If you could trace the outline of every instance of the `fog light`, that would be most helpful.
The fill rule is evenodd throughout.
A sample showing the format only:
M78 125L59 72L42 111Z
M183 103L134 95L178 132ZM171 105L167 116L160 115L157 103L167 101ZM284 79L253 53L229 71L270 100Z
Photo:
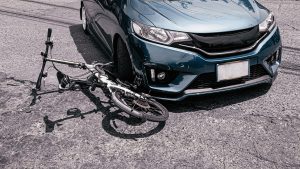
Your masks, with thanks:
M165 72L161 72L157 74L157 79L160 80L164 80L166 77L166 73Z
M278 60L279 56L279 52L277 51L274 53L266 60L269 65L271 65L275 64Z
M271 63L274 64L276 61L276 53L272 55L271 59Z

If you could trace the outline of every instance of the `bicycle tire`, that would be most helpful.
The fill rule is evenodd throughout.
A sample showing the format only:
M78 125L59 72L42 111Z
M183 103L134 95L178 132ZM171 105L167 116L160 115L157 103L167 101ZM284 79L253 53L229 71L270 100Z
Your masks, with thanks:
M113 91L111 94L111 98L117 107L118 107L126 113L127 113L135 117L145 119L149 121L158 122L162 122L167 120L169 116L168 110L162 105L156 101L152 99L148 99L146 100L149 105L149 106L153 106L156 108L152 109L156 111L156 115L152 114L148 114L154 112L147 111L141 112L142 107L139 107L139 106L135 108L134 110L135 106L129 105L126 102L124 98L125 97L130 97L133 99L137 99L135 96L131 95L124 96L124 95L122 92L118 91ZM137 109L138 107L141 110L137 110Z

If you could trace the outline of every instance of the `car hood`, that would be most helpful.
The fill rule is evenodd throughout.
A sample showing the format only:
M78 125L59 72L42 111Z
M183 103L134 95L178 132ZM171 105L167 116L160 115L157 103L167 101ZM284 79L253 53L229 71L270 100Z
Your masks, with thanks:
M182 32L205 33L225 32L239 30L253 27L259 24L267 17L268 13L267 9L266 9L253 0L131 0L132 7L152 22L154 26L170 30L182 31Z

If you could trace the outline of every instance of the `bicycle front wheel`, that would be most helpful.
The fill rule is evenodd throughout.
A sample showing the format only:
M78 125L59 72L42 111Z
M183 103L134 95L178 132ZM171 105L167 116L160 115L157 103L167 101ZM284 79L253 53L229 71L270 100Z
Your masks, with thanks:
M138 118L142 118L150 121L159 122L165 121L169 118L169 114L166 108L155 100L146 98L140 98L135 96L131 94L127 94L123 92L119 91L113 91L112 94L112 99L113 101L116 105L118 107L125 112L129 114Z

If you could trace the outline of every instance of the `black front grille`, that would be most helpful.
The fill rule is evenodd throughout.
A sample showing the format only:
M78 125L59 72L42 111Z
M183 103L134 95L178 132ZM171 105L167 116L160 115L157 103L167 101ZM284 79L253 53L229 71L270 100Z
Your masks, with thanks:
M238 79L220 82L217 82L216 73L208 73L199 75L192 83L187 89L195 89L212 88L214 89L228 86L245 83L246 81L253 80L268 74L262 65L255 65L250 67L250 74L249 76Z
M259 32L259 27L257 26L252 28L236 31L219 33L197 34L193 33L189 34L192 39L192 41L186 42L181 42L173 45L177 47L198 52L199 52L208 58L215 58L228 56L230 54L220 54L213 55L206 54L209 53L225 53L229 51L238 51L242 49L244 49L251 48L248 50L253 49L251 47L255 46L256 42L265 35ZM242 51L238 52L235 53L242 53Z

